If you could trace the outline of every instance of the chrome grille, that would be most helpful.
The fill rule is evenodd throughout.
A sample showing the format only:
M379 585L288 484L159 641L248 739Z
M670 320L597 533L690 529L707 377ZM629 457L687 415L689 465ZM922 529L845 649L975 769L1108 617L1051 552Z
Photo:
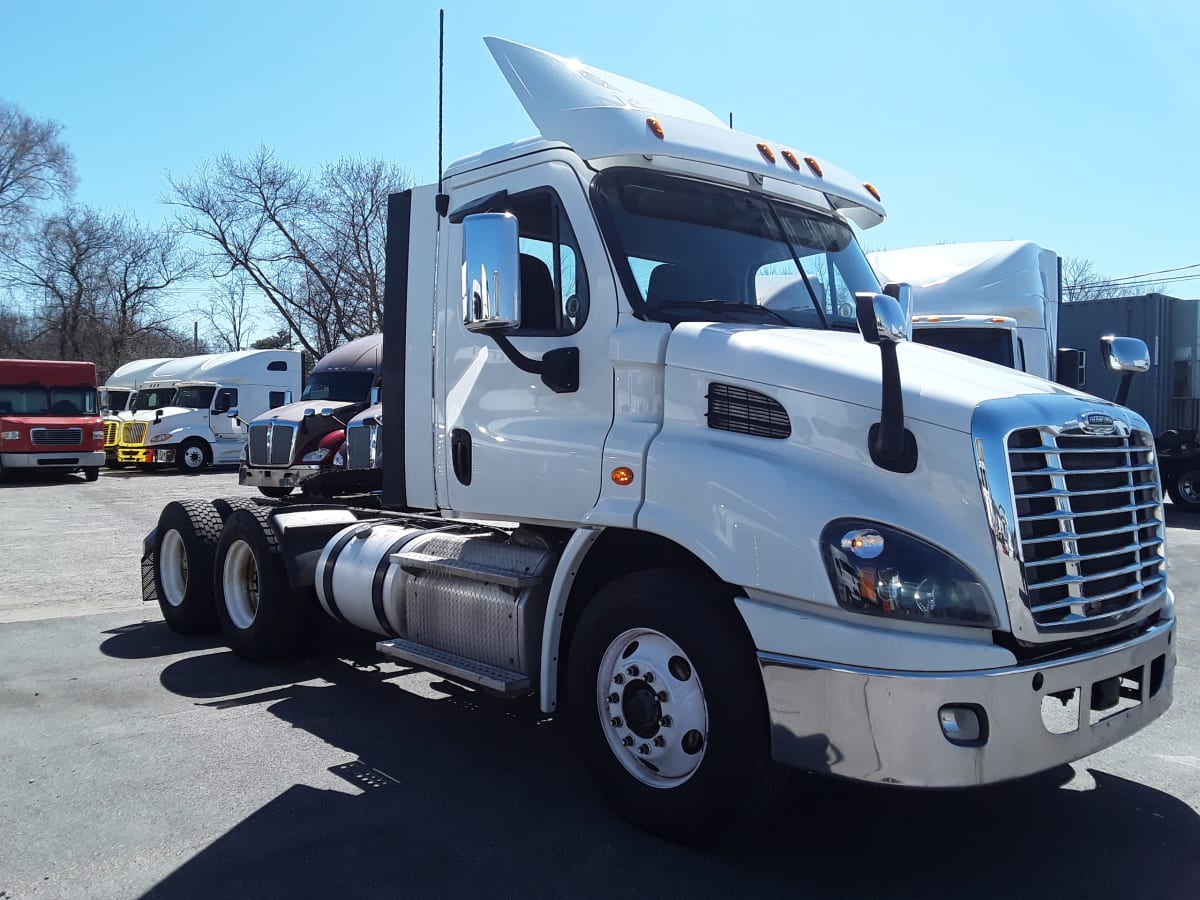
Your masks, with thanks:
M1024 583L1023 598L1038 632L1075 631L1091 622L1126 620L1137 610L1161 598L1165 588L1161 500L1151 438L1146 432L1099 434L1044 428L1023 428L1009 434L1007 449L1018 526Z
M42 446L78 446L82 445L83 431L80 427L62 428L53 428L35 427L30 430L31 444Z
M254 423L249 426L248 463L253 466L288 466L292 463L293 445L296 429L292 424L274 420L263 423Z
M362 423L356 423L346 430L346 469L368 469L373 467L378 453L381 435L377 424L369 425Z
M104 438L104 443L106 448L114 446L118 443L121 425L120 421L116 420L105 420L103 424Z
M128 422L123 424L120 443L127 445L142 445L145 439L148 426L147 422Z

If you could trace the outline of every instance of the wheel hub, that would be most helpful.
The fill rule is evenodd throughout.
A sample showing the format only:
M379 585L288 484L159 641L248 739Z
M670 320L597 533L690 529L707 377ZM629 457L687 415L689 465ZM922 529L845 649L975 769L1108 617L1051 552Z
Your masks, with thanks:
M647 629L634 629L617 636L604 655L597 676L597 701L601 724L610 747L625 769L644 784L660 788L675 787L690 778L701 765L707 744L708 718L704 691L690 661L678 644L664 634Z

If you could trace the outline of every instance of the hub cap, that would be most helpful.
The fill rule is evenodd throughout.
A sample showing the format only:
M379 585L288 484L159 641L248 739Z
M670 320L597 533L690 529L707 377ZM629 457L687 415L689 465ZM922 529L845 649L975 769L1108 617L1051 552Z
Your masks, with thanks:
M674 641L658 631L634 628L618 636L604 653L597 673L596 700L602 729L613 753L628 772L645 785L660 788L673 788L687 781L699 767L705 755L708 738L707 707L704 692L690 659Z
M180 607L185 599L188 577L188 567L186 549L181 535L176 530L168 530L164 534L160 547L158 561L159 573L164 601L173 607Z
M1179 477L1177 485L1179 493L1187 502L1195 504L1200 502L1200 471L1190 470Z
M246 542L239 540L232 543L228 549L222 574L222 583L226 608L233 625L241 629L249 628L256 617L260 596L259 573L252 549Z
M194 469L202 467L204 463L204 453L201 448L193 445L187 448L183 452L184 463L189 469Z

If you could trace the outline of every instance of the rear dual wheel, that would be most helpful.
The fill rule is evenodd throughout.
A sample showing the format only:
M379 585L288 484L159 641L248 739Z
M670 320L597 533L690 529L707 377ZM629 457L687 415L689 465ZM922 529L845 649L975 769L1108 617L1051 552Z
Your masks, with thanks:
M1173 504L1188 512L1200 512L1200 467L1192 467L1178 470L1167 478L1167 491Z
M222 519L215 507L208 501L186 500L168 503L160 515L154 538L154 576L159 605L166 623L174 632L191 635L217 631L218 623L213 603L212 576L216 549L222 530Z

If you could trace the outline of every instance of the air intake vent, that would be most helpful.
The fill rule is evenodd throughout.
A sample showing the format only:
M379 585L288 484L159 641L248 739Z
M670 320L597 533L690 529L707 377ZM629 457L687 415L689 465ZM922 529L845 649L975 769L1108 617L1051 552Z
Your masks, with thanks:
M740 387L714 383L709 385L707 419L710 428L757 436L786 440L791 434L790 421L782 405L766 395Z

